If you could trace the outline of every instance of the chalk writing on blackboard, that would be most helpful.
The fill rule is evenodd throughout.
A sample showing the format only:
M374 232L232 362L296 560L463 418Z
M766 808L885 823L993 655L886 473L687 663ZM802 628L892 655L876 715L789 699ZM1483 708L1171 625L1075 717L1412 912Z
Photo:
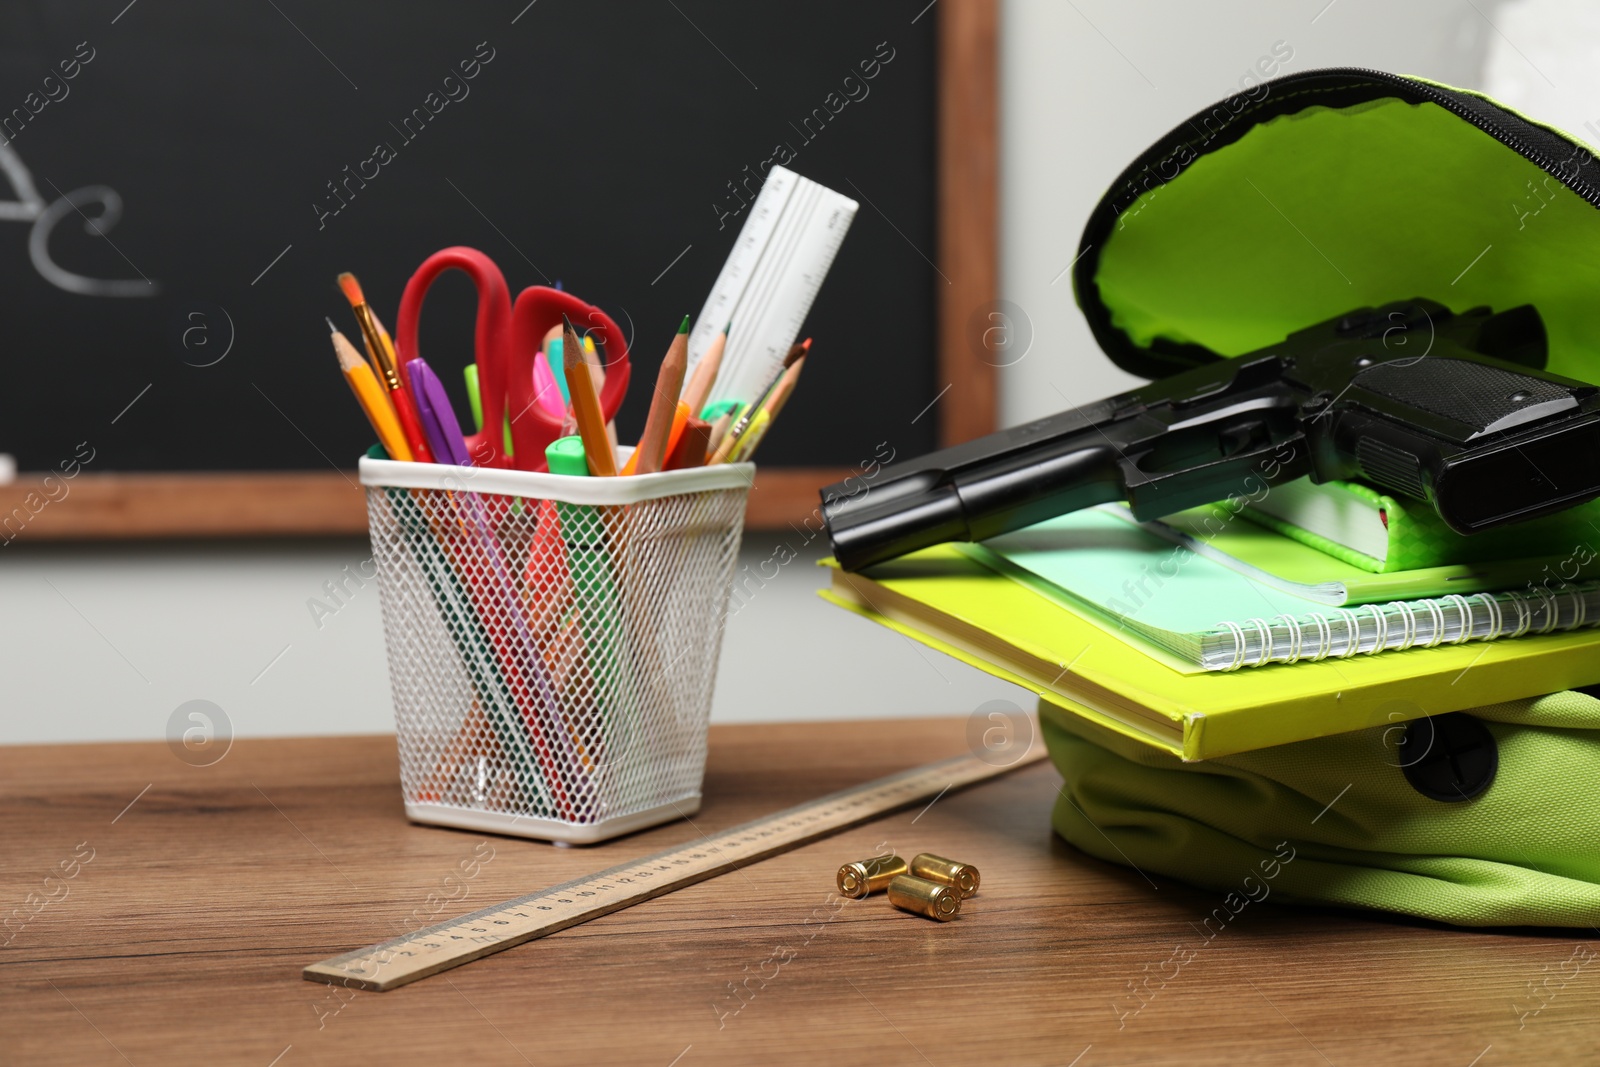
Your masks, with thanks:
M0 142L0 171L10 183L14 196L12 200L0 200L0 221L30 223L29 256L35 269L47 282L67 292L90 297L139 298L157 296L160 286L142 275L140 280L92 278L66 269L53 260L49 246L54 228L67 216L75 212L83 218L86 233L108 239L107 234L121 218L122 198L116 190L104 185L85 186L66 193L47 203L38 192L31 174L13 147ZM96 214L87 214L86 209L97 210Z

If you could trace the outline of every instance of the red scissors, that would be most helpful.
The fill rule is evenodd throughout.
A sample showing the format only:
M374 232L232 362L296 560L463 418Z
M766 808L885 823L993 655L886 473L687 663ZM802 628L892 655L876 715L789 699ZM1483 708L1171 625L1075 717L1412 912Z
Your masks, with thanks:
M503 274L487 255L470 247L456 246L438 251L422 263L405 287L397 323L396 350L402 371L408 361L419 356L417 333L423 302L432 283L447 270L459 269L468 275L479 293L474 347L484 428L464 440L476 466L536 470L546 470L545 448L560 435L561 421L535 401L533 367L546 333L566 316L590 333L604 353L606 376L599 403L607 421L613 419L626 393L631 373L625 334L605 312L570 293L543 286L528 287L512 303ZM513 454L505 453L502 426L509 412Z

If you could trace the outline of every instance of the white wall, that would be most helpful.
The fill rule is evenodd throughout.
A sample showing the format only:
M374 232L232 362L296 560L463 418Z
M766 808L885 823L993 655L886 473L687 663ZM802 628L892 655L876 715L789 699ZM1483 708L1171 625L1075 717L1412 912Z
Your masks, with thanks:
M1358 66L1426 76L1465 87L1478 87L1486 48L1500 39L1485 17L1498 18L1495 0L1296 0L1271 4L1238 0L1180 3L1163 0L1004 0L1001 40L1002 102L1001 159L1002 293L1028 316L1034 339L1026 355L1001 371L1002 419L1017 423L1118 392L1140 382L1116 369L1098 350L1073 301L1069 272L1087 216L1115 176L1154 140L1203 107L1239 91L1241 77L1280 41L1293 51L1283 73L1335 66Z
M1002 36L1002 287L1030 318L1035 339L1025 357L1002 372L1002 418L1013 423L1116 391L1131 383L1097 353L1074 305L1066 275L1085 217L1111 179L1154 138L1199 108L1236 90L1239 77L1280 40L1293 49L1290 71L1336 65L1375 66L1475 87L1486 62L1524 107L1550 106L1553 94L1570 105L1560 120L1576 129L1588 118L1581 62L1559 52L1564 33L1551 29L1567 0L1521 0L1517 3L1368 0L1305 0L1280 4L1006 0ZM53 546L21 539L0 550L1 742L163 737L174 709L196 698L222 707L238 736L385 731L392 727L375 589L359 589L319 628L305 602L368 555L362 541L179 545ZM713 718L718 721L968 713L986 700L1006 697L1028 707L1027 695L818 601L814 544L729 623ZM753 565L772 554L772 536L752 536L744 561Z
M226 713L234 736L385 732L393 729L377 590L350 577L370 555L365 540L183 544L67 545L28 543L24 535L0 550L0 660L5 666L0 708L0 743L66 740L164 738L177 707L191 700L208 700ZM827 604L814 595L826 578L815 565L821 549L813 543L750 597L728 624L713 713L714 721L865 718L969 713L989 699L1007 698L1031 709L1027 694ZM750 535L740 562L752 567L773 557L778 535ZM312 599L338 608L331 616L310 609ZM344 593L335 601L323 585L344 582ZM179 735L191 725L185 714L172 722Z

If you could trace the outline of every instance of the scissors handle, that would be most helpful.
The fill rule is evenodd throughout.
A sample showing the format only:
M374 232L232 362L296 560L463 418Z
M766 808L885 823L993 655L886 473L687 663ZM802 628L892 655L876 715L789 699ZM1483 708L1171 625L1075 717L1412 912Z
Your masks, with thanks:
M420 355L417 336L422 306L430 286L445 270L458 269L469 275L478 293L474 351L483 419L481 432L464 437L468 452L476 466L508 468L510 461L503 448L503 424L505 419L507 350L509 344L512 307L507 284L500 270L490 258L476 249L453 245L427 258L409 280L403 294L397 324L396 349L402 367Z
M511 428L514 451L521 469L543 469L546 447L560 435L561 420L536 401L533 367L545 335L552 326L561 326L564 313L579 330L587 329L604 352L605 381L599 398L602 412L607 421L613 419L625 396L631 373L625 334L609 315L569 292L536 285L520 292L513 308L508 350L506 400L513 417Z

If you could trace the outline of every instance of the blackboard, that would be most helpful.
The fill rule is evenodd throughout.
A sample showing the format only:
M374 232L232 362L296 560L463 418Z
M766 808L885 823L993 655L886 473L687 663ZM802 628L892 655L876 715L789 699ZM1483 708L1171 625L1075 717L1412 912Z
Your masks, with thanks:
M632 326L637 380L618 421L624 441L642 426L648 386L680 316L698 312L742 221L739 206L770 159L860 201L860 210L808 322L817 345L801 389L762 448L763 465L857 465L889 435L901 455L936 445L936 419L916 418L936 397L936 28L927 3L774 5L680 0L596 4L562 0L451 3L150 0L57 0L0 5L0 445L24 471L53 469L91 450L93 471L313 470L352 466L372 437L335 367L323 315L357 337L334 275L354 270L391 330L403 284L423 257L446 244L475 245L499 262L514 290L557 280ZM471 359L472 288L458 275L433 287L420 344L467 416L460 368Z

